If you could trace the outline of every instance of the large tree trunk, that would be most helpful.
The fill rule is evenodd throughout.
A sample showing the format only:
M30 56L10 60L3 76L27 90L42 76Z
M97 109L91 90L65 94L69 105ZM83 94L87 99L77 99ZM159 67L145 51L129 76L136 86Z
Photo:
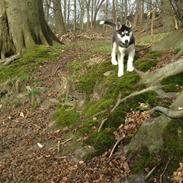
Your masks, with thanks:
M174 22L174 15L173 10L169 1L170 0L162 0L162 6L161 4L162 13L161 13L163 25L163 30L164 32L168 32L174 30L175 27Z
M183 1L181 0L169 0L172 6L177 19L180 21L178 22L180 27L183 28Z
M2 59L13 54L20 53L22 49L34 46L35 44L39 44L52 45L53 41L58 41L54 34L52 33L45 20L43 10L42 0L29 0L25 1L19 0L1 0L0 3L0 45L1 59Z
M55 25L55 29L56 33L60 34L61 35L65 33L66 33L65 23L64 22L62 13L61 4L60 0L53 0L54 16Z

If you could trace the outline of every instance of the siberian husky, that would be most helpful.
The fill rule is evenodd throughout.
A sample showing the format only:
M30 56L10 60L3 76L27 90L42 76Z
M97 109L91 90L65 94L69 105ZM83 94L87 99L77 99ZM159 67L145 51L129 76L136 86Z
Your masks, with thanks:
M118 77L121 77L124 73L124 56L127 55L128 55L127 67L127 71L132 72L134 69L133 63L135 54L135 41L134 36L132 31L130 22L127 22L124 26L124 24L122 25L119 23L116 24L109 21L100 21L100 25L105 24L109 25L113 27L112 44L112 50L111 57L112 57L111 61L113 65L118 65Z

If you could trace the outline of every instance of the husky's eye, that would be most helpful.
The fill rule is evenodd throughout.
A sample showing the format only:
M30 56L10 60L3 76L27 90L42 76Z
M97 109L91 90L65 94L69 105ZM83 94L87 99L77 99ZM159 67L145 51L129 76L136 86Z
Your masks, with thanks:
M127 35L125 36L129 36L129 32L125 34Z

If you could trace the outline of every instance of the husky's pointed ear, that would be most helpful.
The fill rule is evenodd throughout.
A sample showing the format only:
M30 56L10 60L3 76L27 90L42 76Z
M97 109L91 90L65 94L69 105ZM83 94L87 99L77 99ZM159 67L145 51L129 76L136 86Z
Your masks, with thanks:
M128 20L126 20L126 24L125 25L130 28L132 27L132 25L130 21Z
M116 30L122 29L121 28L122 26L120 22L117 22L116 25Z

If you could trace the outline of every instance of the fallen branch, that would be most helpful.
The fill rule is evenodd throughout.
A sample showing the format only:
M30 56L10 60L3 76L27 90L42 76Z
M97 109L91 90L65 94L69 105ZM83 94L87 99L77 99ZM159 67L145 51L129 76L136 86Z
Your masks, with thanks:
M162 113L171 118L179 118L183 117L183 110L172 110L161 106L157 106L150 110L150 113L152 113L156 111L158 111Z
M98 129L98 131L99 133L102 128L104 124L108 119L109 118L104 118L106 119L103 119Z
M145 177L145 181L147 181L156 169L158 166L157 164L156 166L151 169Z
M166 164L164 169L161 175L160 176L160 183L163 183L163 176L165 173L171 160L169 159Z
M125 137L120 137L116 142L112 149L110 154L109 157L110 158L113 154L116 148L124 138Z

